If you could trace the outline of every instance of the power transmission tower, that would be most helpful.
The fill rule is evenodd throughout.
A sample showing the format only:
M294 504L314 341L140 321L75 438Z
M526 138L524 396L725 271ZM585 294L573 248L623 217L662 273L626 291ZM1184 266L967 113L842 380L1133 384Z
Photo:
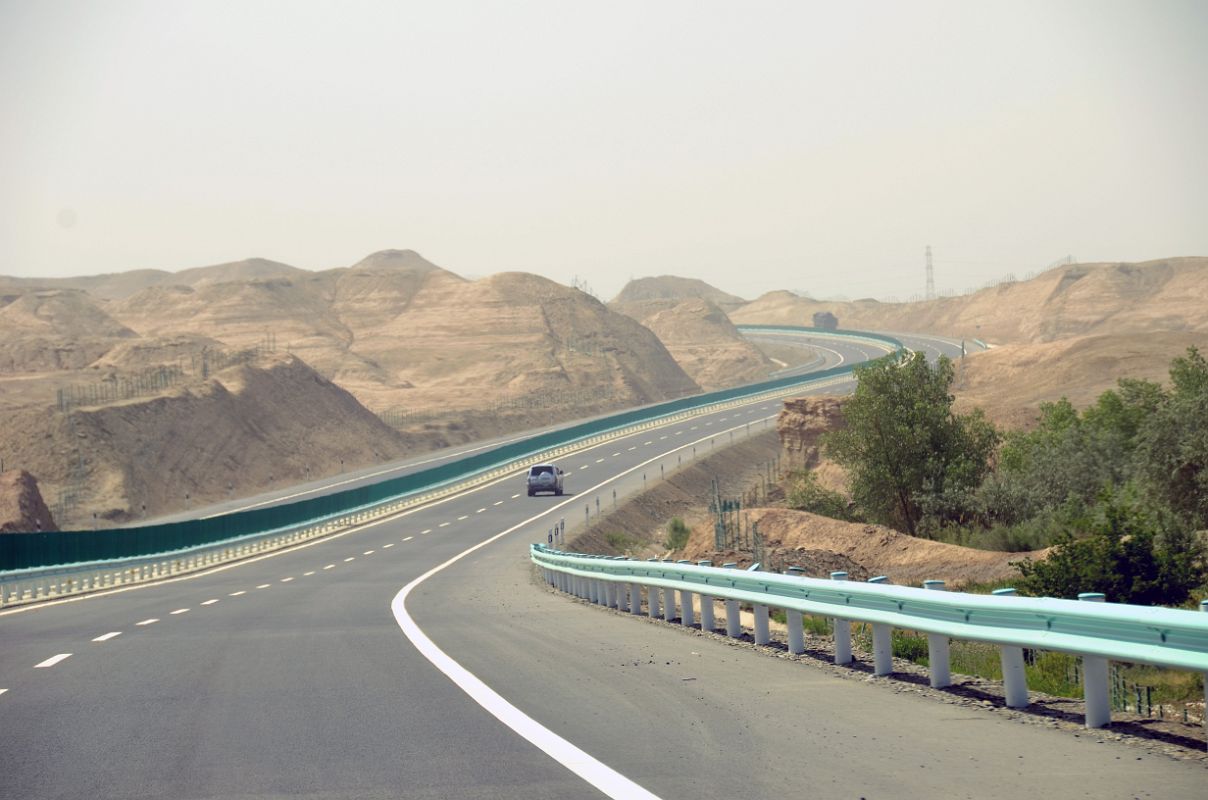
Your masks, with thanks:
M925 300L932 300L936 298L931 248L929 244L925 249L926 261L926 279Z

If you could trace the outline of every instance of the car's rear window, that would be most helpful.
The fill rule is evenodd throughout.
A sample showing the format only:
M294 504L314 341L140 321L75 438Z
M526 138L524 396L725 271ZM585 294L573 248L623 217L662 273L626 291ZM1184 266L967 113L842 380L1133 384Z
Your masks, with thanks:
M530 475L552 474L554 470L553 466L543 465L541 466L533 466L530 470Z

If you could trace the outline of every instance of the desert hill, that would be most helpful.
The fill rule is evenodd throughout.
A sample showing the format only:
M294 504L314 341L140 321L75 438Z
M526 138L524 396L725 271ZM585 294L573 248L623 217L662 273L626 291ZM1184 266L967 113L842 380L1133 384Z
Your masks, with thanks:
M35 372L51 370L81 369L122 341L137 337L136 333L118 322L103 310L84 292L77 290L32 290L25 293L0 297L0 372Z
M765 378L777 367L758 348L743 338L721 308L704 298L690 298L681 301L657 300L627 303L619 307L626 315L632 317L656 334L675 360L694 381L706 390L723 388Z
M843 328L892 331L917 331L962 338L978 338L995 343L1037 343L1090 334L1141 334L1159 331L1208 331L1208 258L1190 257L1134 263L1072 264L1049 270L1029 280L1003 284L964 296L913 303L883 303L873 300L822 302L783 291L769 293L730 313L734 323L809 324L815 311L832 311Z
M631 279L608 305L619 308L632 303L643 303L651 301L671 301L676 302L689 299L702 299L707 300L727 311L746 304L746 300L718 289L701 280L669 275Z
M232 489L285 485L430 449L435 442L395 431L361 406L349 393L318 374L296 357L280 354L218 372L210 378L166 390L156 396L100 406L78 408L65 415L46 408L28 408L13 413L1 443L7 461L36 475L59 523L67 528L91 526L94 511L102 522L137 519L229 497Z

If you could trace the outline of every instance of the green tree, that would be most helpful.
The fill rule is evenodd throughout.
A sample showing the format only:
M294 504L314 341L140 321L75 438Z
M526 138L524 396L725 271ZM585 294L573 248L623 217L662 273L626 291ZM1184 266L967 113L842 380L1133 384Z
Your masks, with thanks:
M1130 487L1120 492L1105 490L1084 530L1066 529L1048 558L1038 562L1016 562L1022 575L1019 587L1028 594L1072 598L1083 592L1102 592L1109 601L1149 605L1182 603L1206 579L1202 548L1197 539L1161 508L1147 505L1136 490Z
M791 508L841 520L853 520L857 517L850 512L848 500L841 494L825 488L820 484L816 475L811 469L792 472L788 477L788 488L786 494L786 503Z
M1208 528L1208 361L1192 346L1184 356L1173 360L1170 371L1172 387L1139 426L1136 453L1137 468L1147 482L1151 495L1167 505L1182 517L1188 526Z
M953 362L943 356L932 366L921 352L909 356L880 360L856 368L857 388L842 410L847 426L826 436L824 444L827 455L850 471L853 500L867 517L917 535L928 499L954 497L981 484L1000 436L979 411L966 415L955 415L949 390L954 376ZM931 503L947 509L950 503Z

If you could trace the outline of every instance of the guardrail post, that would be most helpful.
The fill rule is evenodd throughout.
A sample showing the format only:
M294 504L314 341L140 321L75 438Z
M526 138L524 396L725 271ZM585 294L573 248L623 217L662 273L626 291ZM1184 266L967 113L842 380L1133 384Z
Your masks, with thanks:
M680 619L682 625L692 627L695 623L695 610L694 605L693 592L686 590L680 590L680 604L681 610ZM683 564L691 564L690 560L680 560L676 563Z
M714 618L714 600L713 596L702 593L700 596L701 609L700 614L700 623L702 631L712 631L715 625ZM711 567L713 563L709 560L701 560L697 562L699 566Z
M675 590L672 588L663 588L663 619L668 622L672 621L676 615L676 609Z
M726 617L726 631L728 637L735 638L741 638L742 632L740 613L740 606L739 601L727 598L725 601ZM723 568L730 569L737 569L737 562L727 562L723 564Z
M656 618L661 616L660 603L660 591L658 587L651 585L647 587L648 601L648 614L650 618ZM650 561L657 561L657 559L651 558Z
M1085 708L1085 728L1100 728L1109 725L1111 720L1110 694L1108 660L1102 657L1083 655L1083 684ZM1105 602L1105 596L1101 593L1081 593L1078 598L1080 601L1093 602Z
M938 634L927 634L930 681L931 688L943 688L951 685L950 662L950 645L948 637ZM945 591L945 582L941 580L925 580L923 586L927 590Z
M1030 704L1028 692L1026 672L1023 651L1023 647L1002 645L999 650L1004 682L1004 696L1006 706L1010 708L1025 708ZM1001 588L993 591L991 595L1003 597L1015 596L1016 592L1015 588Z
M769 606L761 604L756 604L753 606L754 616L754 640L757 645L767 645L770 641L769 614Z
M872 623L874 666L874 674L878 676L887 675L893 673L892 656L892 643L891 628L888 624ZM887 576L876 576L868 579L868 583L881 584L887 583Z
M804 652L805 648L802 613L794 609L785 609L788 646L789 653L800 654ZM797 567L790 567L784 574L799 577L803 571Z
M851 630L850 620L833 618L834 638L834 664L839 665L850 664L852 661ZM844 571L834 571L829 574L833 581L847 581L848 573Z
M641 596L641 585L635 582L629 584L630 604L630 614L641 614L641 607L642 603Z
M1205 729L1208 733L1208 671L1205 671L1202 676L1203 678L1205 705L1205 711L1203 715ZM1208 598L1200 601L1200 612L1208 612Z

